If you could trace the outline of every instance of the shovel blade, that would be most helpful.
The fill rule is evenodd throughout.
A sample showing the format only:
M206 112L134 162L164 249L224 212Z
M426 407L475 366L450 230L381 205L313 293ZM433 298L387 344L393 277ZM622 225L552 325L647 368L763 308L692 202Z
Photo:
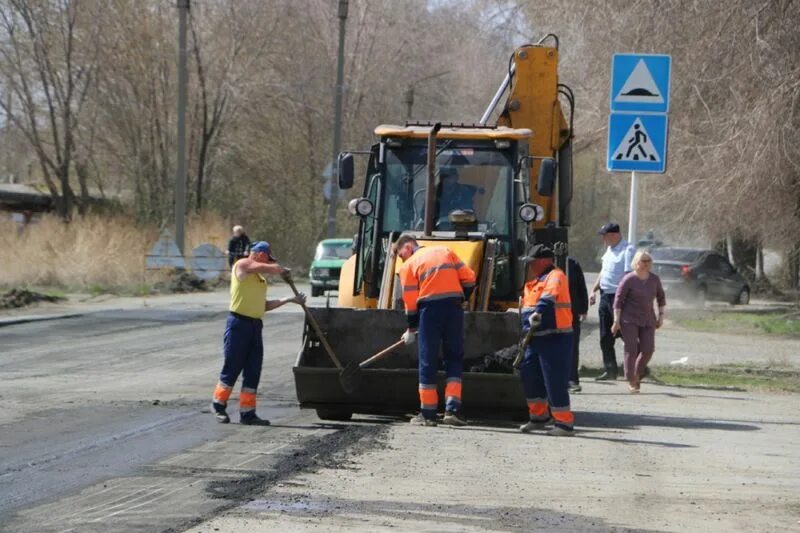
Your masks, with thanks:
M340 371L339 379L342 389L346 394L353 394L358 388L361 382L363 376L360 368L358 364L354 362L349 362L341 372Z

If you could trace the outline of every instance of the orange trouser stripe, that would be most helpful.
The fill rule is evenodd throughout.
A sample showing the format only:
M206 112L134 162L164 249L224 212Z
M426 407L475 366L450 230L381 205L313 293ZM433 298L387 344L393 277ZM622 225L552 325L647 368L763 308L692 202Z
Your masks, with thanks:
M572 426L574 423L574 414L570 411L557 411L553 410L552 415L555 421L567 425Z
M225 385L221 383L218 383L215 389L213 398L216 403L226 404L232 392L232 388Z
M460 400L462 396L462 383L459 381L448 381L446 385L445 392L445 397L450 398L455 398Z
M256 394L251 392L240 392L240 409L255 409L256 405Z
M421 405L426 408L436 408L438 405L438 396L436 388L419 388L419 394Z
M535 417L542 417L548 415L548 406L547 402L528 402L529 414Z

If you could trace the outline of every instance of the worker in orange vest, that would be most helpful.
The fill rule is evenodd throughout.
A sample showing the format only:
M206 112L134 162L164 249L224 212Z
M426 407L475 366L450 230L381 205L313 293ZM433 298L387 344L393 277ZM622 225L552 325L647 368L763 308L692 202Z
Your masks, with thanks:
M553 249L545 245L537 244L531 250L528 256L524 258L527 262L527 281L525 285L522 306L522 324L525 335L532 326L534 329L532 340L526 347L520 370L520 375L527 401L530 420L519 429L526 433L536 429L543 429L552 422L555 426L547 432L551 436L572 436L574 432L574 417L571 411L568 389L573 341L572 314L568 281L564 272L555 266Z
M396 255L404 261L399 273L408 326L402 337L406 344L414 343L419 331L419 390L421 413L411 420L414 425L433 426L437 425L438 396L437 391L437 375L440 346L442 349L446 376L444 425L463 426L468 424L461 414L463 360L464 356L464 311L461 303L469 298L475 286L476 278L474 272L462 262L458 256L446 247L420 247L414 236L402 235L395 244Z

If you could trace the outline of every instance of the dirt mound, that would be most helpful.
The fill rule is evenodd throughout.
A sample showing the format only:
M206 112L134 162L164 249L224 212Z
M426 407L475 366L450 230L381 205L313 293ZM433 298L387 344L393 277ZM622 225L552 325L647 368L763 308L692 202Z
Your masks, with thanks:
M0 309L8 309L25 307L32 304L40 302L58 302L66 299L62 297L49 295L35 292L24 289L13 289L0 296Z
M202 292L210 290L207 283L190 272L184 271L175 271L169 280L155 284L154 288L156 292L169 293L178 293Z

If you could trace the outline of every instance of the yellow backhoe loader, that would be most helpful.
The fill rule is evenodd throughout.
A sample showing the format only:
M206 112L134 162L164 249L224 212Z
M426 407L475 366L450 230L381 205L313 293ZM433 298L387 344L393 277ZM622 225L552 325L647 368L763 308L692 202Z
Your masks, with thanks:
M521 330L516 309L524 282L524 264L520 260L529 246L543 241L556 247L558 261L565 261L572 191L572 117L575 105L572 91L558 80L558 38L551 33L537 43L515 49L505 78L481 119L474 124L413 123L377 126L375 134L379 141L369 150L363 193L349 202L350 213L361 218L354 253L341 270L337 308L309 308L342 365L354 365L397 341L406 326L396 277L401 263L391 252L391 244L403 233L413 233L422 245L446 245L477 273L478 283L465 316L465 372L463 378L463 408L466 416L525 417L526 405L519 379L510 372ZM345 391L337 377L339 371L324 348L315 329L307 326L294 370L297 394L301 407L316 409L320 419L348 420L354 413L409 414L418 408L416 347L403 347L361 372L357 387ZM353 153L342 153L338 163L340 189L351 189L354 181ZM489 123L504 95L506 100L494 122ZM508 365L491 363L496 359L508 359Z

